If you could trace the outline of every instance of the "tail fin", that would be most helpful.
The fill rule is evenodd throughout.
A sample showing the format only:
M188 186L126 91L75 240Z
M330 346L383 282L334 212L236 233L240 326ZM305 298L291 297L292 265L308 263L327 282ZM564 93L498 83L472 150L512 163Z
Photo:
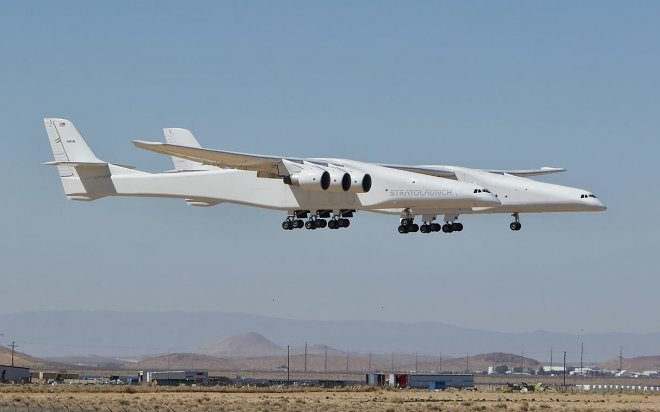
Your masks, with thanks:
M44 123L55 160L44 164L56 165L62 182L65 193L70 200L93 200L117 193L110 178L112 174L135 173L129 167L117 165L111 165L99 159L93 152L71 121L58 118L45 118Z
M45 118L44 122L55 161L50 163L57 165L61 177L67 177L76 175L73 165L77 163L100 164L106 163L97 158L78 131L73 123L65 119L55 118Z
M164 128L163 130L167 143L183 146L198 148L202 147L192 133L188 129L174 128ZM175 168L178 171L192 171L211 170L216 169L216 167L207 165L189 160L172 156L172 160Z

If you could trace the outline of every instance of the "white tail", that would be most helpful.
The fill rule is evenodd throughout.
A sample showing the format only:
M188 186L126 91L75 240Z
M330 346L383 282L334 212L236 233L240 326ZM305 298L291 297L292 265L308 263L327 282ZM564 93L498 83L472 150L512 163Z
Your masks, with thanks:
M116 193L111 177L111 174L144 173L131 170L129 166L111 165L99 159L93 152L71 121L58 118L45 118L44 123L55 160L44 164L56 165L67 197L72 200L93 200Z
M174 128L165 128L163 129L165 137L167 143L182 146L201 148L201 146L192 133L188 129ZM178 171L193 171L212 170L217 169L217 167L204 164L172 156L172 160L175 168Z

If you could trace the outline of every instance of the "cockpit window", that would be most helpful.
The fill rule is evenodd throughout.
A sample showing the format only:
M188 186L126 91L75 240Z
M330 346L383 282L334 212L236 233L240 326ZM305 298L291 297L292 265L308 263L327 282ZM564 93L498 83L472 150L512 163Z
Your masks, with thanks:
M487 189L474 189L474 193L489 193L491 192Z
M589 194L589 197L594 198L596 198L596 196L592 194Z
M582 194L581 197L582 199L589 198L598 198L595 195L591 194Z

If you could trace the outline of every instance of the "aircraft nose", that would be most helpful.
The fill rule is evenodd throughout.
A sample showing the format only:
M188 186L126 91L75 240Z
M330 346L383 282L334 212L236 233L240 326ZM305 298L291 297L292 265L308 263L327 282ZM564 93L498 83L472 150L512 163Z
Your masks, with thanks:
M480 193L477 197L476 201L477 205L477 206L484 207L493 207L500 206L501 204L500 200L494 194L490 193Z
M597 201L594 207L596 211L603 211L607 210L607 208L601 200L597 199Z

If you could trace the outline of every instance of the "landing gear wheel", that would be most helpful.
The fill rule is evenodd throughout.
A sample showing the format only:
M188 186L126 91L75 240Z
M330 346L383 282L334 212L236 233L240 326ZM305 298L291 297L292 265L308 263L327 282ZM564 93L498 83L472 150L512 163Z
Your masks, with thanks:
M323 219L318 219L317 221L316 219L315 226L318 228L325 228L327 225L327 221Z
M460 223L456 222L451 225L453 231L459 232L463 230L463 225Z
M398 232L401 234L409 233L408 232L407 227L403 225L400 225L398 228Z
M441 229L441 225L438 223L434 223L430 225L433 232L439 232Z
M328 228L331 229L337 229L336 222L336 220L330 220L328 223Z
M411 232L415 233L419 231L420 228L419 225L416 224L412 224L410 227L410 232Z
M282 223L282 228L285 230L289 230L290 228L290 223L291 225L290 221L287 220Z
M350 223L349 219L343 218L339 220L340 227L346 228L349 227Z
M296 221L296 223L295 227L299 229L304 227L304 223L302 219L301 221L300 219Z
M521 228L521 223L519 222L512 222L510 225L510 229L513 231L519 231Z
M420 226L420 229L421 233L429 233L429 226L426 224L424 224Z
M309 220L304 224L304 225L306 229L311 230L315 229L315 223L313 221Z
M452 225L451 225L447 223L442 226L442 231L445 233L452 233L453 231Z

